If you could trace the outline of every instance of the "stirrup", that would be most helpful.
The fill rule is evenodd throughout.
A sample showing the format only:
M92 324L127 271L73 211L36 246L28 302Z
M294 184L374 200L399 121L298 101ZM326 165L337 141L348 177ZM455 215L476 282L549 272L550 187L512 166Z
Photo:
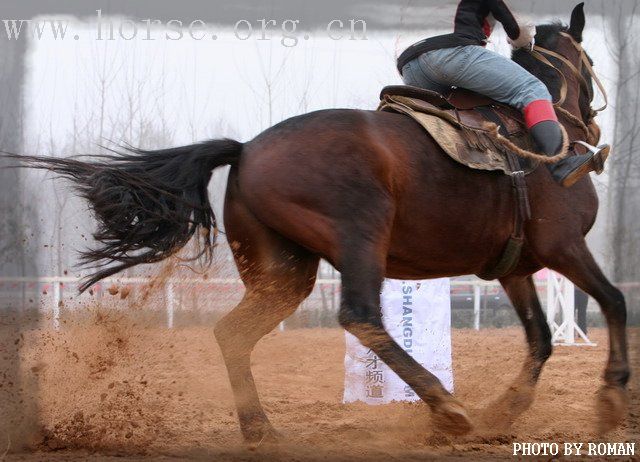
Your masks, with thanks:
M594 172L599 175L603 172L604 168L604 164L608 157L609 156L611 147L607 144L603 144L597 147L580 140L573 142L574 145L579 144L587 148L588 152L593 153L592 162L594 168Z

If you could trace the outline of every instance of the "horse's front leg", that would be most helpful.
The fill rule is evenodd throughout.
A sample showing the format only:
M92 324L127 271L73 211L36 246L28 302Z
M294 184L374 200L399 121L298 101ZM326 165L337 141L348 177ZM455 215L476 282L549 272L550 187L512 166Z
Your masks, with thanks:
M500 280L512 303L524 327L528 346L528 353L520 373L510 386L488 409L483 420L494 429L505 430L510 427L517 418L530 407L534 399L535 387L544 364L552 353L551 333L537 295L533 281L531 276L506 277Z
M608 432L617 426L626 418L628 405L628 396L626 386L630 376L630 370L627 351L626 328L626 305L624 295L609 282L602 272L588 249L584 239L577 239L561 251L551 252L544 262L548 267L557 271L569 278L572 282L596 300L599 304L607 322L609 333L609 356L604 375L605 385L601 388L598 399L599 430L601 434Z
M413 359L402 347L397 344L384 328L381 317L380 300L380 290L384 274L384 262L388 249L376 246L374 231L361 236L355 231L350 231L352 241L343 247L342 258L344 262L339 268L342 275L342 297L339 318L341 325L358 339L362 345L370 349L404 381L432 409L434 426L437 430L456 435L468 433L472 428L472 423L464 408L442 385L438 378Z

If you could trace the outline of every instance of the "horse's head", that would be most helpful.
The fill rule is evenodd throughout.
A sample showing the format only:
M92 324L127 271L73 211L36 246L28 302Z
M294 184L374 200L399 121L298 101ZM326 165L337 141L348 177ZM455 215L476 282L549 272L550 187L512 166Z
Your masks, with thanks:
M594 78L604 96L604 89L594 73L592 67L593 62L581 45L583 32L585 25L584 3L580 3L573 10L569 27L559 22L536 26L535 46L532 51L522 49L513 51L513 59L522 66L545 83L553 97L557 109L566 116L564 118L568 124L567 129L580 139L584 139L591 144L597 144L600 134L600 130L594 119L600 109L594 110L591 106L594 96L593 82ZM579 130L585 133L578 134Z

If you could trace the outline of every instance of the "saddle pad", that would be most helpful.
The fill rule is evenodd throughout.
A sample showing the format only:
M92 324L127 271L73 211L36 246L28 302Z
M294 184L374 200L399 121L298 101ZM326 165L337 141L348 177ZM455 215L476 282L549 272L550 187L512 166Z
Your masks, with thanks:
M538 162L528 159L518 158L519 164L516 168L511 168L507 153L502 146L496 144L493 135L497 129L495 123L485 122L480 126L467 126L458 118L449 111L444 111L423 101L417 101L407 97L386 95L377 110L402 113L410 117L422 126L444 151L455 161L473 169L491 171L501 171L509 175L515 170L521 170L528 174L537 168ZM519 137L513 136L508 139L524 149L531 149L531 141L528 135L522 133Z

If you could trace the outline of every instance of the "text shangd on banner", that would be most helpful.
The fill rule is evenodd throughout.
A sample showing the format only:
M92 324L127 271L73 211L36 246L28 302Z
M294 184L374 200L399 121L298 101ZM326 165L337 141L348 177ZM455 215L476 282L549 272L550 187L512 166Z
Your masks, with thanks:
M446 389L453 392L453 377L451 351L451 318L450 285L448 278L420 281L407 281L386 279L383 284L381 296L382 320L385 327L394 340L417 361L440 380ZM419 399L412 389L407 385L370 349L361 345L353 335L346 333L345 377L344 403L360 401L372 404L382 404L394 401L415 401Z

